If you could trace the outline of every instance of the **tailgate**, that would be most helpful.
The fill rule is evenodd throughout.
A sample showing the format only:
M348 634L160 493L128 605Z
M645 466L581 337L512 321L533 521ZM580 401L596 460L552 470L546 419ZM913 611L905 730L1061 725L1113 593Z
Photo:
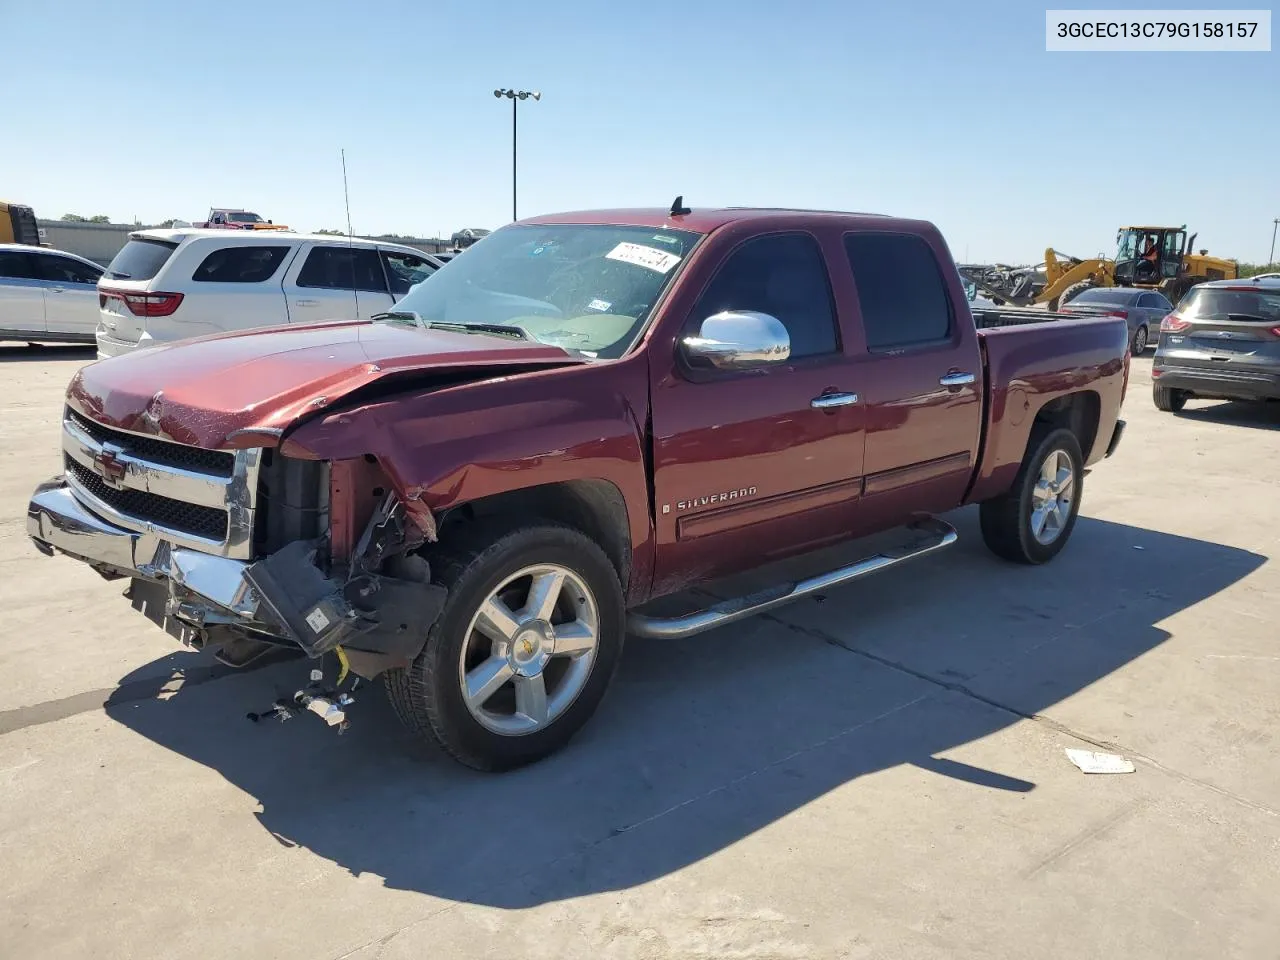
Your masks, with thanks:
M110 264L98 284L99 318L99 330L113 339L136 344L146 329L147 303L152 281L177 248L176 242L145 238L131 237Z

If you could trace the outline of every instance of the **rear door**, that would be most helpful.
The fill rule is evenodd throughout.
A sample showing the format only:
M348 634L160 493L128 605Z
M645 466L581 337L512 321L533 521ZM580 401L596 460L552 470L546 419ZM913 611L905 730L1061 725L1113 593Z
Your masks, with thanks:
M45 317L47 330L52 333L76 334L92 338L99 319L97 284L104 270L70 257L52 253L34 254L42 277L45 281Z
M1160 348L1161 360L1169 366L1213 371L1213 376L1250 376L1258 373L1269 377L1280 374L1280 288L1242 287L1195 287L1179 305L1173 326L1179 329L1162 332Z
M1157 292L1149 292L1143 294L1139 301L1142 318L1147 327L1149 342L1154 343L1158 337L1159 326L1163 318L1174 310L1172 303L1163 295Z
M851 269L866 343L856 379L866 404L865 493L859 511L874 511L887 525L919 512L941 512L961 504L975 464L982 424L983 365L976 332L968 312L956 309L961 286L957 275L949 285L941 264L950 260L942 241L912 234L869 230L845 234L846 269Z
M38 275L37 267L31 254L22 250L0 250L0 330L37 333L46 331L44 282Z
M285 275L283 283L290 323L305 323L339 319L366 319L376 313L390 309L394 302L389 290L379 251L373 247L311 242L296 257Z

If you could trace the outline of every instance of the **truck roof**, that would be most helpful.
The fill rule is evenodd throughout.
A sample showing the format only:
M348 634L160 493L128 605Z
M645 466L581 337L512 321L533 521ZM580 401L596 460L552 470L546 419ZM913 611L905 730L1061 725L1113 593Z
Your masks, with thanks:
M792 208L724 207L716 208L693 209L689 214L673 216L669 208L631 208L588 210L550 214L528 218L520 222L530 224L598 224L631 225L659 228L682 229L706 234L728 224L745 221L794 221L799 218L852 220L867 219L882 225L887 221L906 223L921 222L890 217L885 214Z

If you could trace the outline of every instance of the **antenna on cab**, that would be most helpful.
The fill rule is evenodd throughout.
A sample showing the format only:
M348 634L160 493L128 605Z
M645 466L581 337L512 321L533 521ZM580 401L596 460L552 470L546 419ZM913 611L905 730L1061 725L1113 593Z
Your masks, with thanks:
M669 212L669 216L681 216L686 215L692 212L690 208L683 206L683 195L678 195L674 201Z

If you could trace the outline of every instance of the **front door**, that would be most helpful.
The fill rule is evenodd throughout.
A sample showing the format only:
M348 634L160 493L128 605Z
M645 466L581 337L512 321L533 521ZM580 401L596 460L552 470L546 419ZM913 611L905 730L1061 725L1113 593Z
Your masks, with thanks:
M975 465L981 431L983 370L976 330L969 315L950 294L939 265L940 253L921 235L869 231L847 234L843 240L849 267L852 271L868 350L857 367L866 405L865 496L859 508L861 518L874 514L877 526L904 521L916 514L944 512L961 504Z
M50 253L35 255L46 283L45 294L46 329L51 333L77 334L92 338L99 320L97 283L102 271L70 257Z
M776 365L747 372L722 373L691 370L680 361L653 386L652 395L657 551L653 592L670 593L693 581L728 575L839 537L844 520L858 496L862 467L862 410L841 341L828 273L818 242L806 232L755 237L736 248L711 280L686 323L682 337L698 332L705 317L726 310L762 311L778 319L787 328L791 343L791 358Z
M286 273L283 284L290 323L302 323L344 319L366 319L376 313L390 309L394 302L388 288L383 266L376 248L336 243L330 244L311 244L296 257Z

